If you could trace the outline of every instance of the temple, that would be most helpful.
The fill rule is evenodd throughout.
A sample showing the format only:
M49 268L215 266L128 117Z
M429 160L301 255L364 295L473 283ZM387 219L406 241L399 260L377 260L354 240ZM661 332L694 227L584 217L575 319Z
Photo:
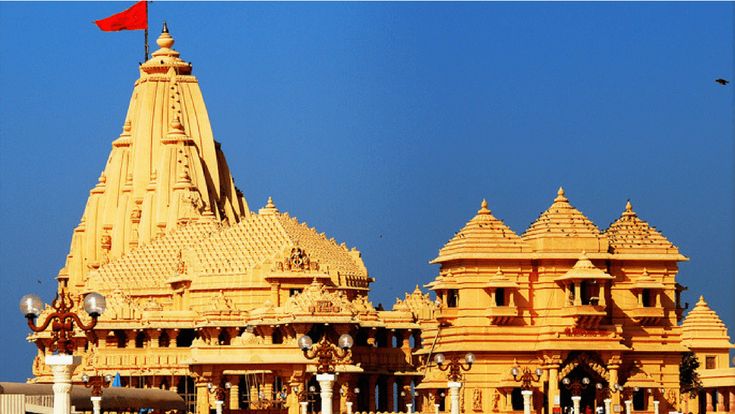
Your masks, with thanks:
M477 361L461 378L460 411L509 413L524 410L521 386L511 369L541 370L530 386L532 412L551 414L576 402L582 410L598 408L606 397L612 400L614 410L659 413L686 409L735 413L735 369L729 367L730 340L721 321L702 298L685 319L680 294L685 288L677 282L678 263L687 260L671 242L639 217L629 201L618 219L603 232L571 203L561 188L547 210L520 236L493 214L484 199L475 215L441 250L435 260L439 275L425 286L434 296L417 287L388 310L374 307L367 297L373 281L356 248L340 243L282 211L271 198L254 212L233 180L220 144L215 140L199 85L190 63L182 60L165 25L151 58L141 65L119 138L113 139L111 152L97 183L91 190L79 225L74 229L67 261L56 279L78 300L93 290L106 295L108 307L96 327L97 344L79 331L74 340L76 353L83 356L73 381L90 372L119 375L122 387L163 388L178 392L187 402L190 413L210 413L215 397L209 385L228 386L227 408L232 412L299 414L304 402L312 413L320 411L315 362L305 358L296 341L302 335L334 341L347 332L355 339L351 358L338 366L334 410L345 413L352 402L356 412L449 411L447 376L433 361L438 353L451 357L473 352ZM691 349L702 362L703 392L689 398L680 394L679 367L683 354ZM50 333L30 335L39 350L33 366L34 382L53 381L43 357L50 352Z

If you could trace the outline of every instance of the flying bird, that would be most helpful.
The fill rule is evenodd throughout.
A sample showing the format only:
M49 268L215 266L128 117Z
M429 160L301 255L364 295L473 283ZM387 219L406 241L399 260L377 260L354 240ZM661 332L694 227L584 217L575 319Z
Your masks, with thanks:
M720 78L719 78L714 81L724 86L725 84L726 86L729 82L728 80Z

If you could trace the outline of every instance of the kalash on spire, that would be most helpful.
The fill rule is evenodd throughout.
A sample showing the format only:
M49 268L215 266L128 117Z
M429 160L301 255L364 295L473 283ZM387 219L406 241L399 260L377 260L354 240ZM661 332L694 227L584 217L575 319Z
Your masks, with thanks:
M248 206L241 193L235 186L220 146L214 139L207 111L197 79L192 74L192 64L182 60L173 48L174 40L164 23L163 30L157 41L159 48L140 68L140 78L136 81L121 135L113 143L108 160L96 186L92 189L79 226L75 229L66 265L58 276L62 283L68 280L69 288L82 287L88 273L187 222L202 220L221 223L237 223L249 214Z

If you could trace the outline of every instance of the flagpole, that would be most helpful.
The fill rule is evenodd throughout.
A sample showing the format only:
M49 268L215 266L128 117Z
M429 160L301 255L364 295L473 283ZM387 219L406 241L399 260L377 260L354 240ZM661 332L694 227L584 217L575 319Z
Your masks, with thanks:
M148 31L149 21L148 17L149 13L148 7L149 5L152 1L146 1L146 23L144 31L145 49L145 58L144 62L148 62L147 61L149 57L149 46Z

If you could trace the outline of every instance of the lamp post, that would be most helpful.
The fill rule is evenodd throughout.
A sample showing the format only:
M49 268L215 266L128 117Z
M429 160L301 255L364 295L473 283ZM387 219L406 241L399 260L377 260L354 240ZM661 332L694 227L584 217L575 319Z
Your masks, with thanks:
M223 414L223 405L227 398L227 394L232 385L229 381L225 383L224 387L214 385L211 382L207 385L210 392L214 394L215 398L215 404L216 414Z
M101 404L103 389L109 387L113 380L112 376L108 374L103 376L90 376L86 374L82 374L82 380L86 388L91 388L91 400L94 414L101 414Z
M517 367L513 367L511 370L511 374L516 382L521 382L522 394L524 402L524 414L531 414L531 398L533 394L532 387L533 389L532 382L539 381L543 373L542 368L536 368L536 370L532 372L530 368L525 367L521 370Z
M325 334L319 342L314 346L311 338L307 334L298 339L298 345L306 358L310 360L317 359L317 380L320 385L320 390L322 414L332 414L332 404L333 386L335 378L336 364L346 362L351 356L351 348L354 343L353 338L348 334L344 334L339 337L337 346L328 341Z
M475 361L475 355L471 352L466 354L464 358L466 366L460 362L458 355L453 355L447 364L446 357L441 353L436 354L434 359L438 367L442 371L449 371L448 376L448 385L450 396L450 410L451 414L459 414L459 390L462 385L460 381L462 376L461 371L469 371Z
M72 355L74 347L73 338L75 325L84 332L91 342L96 343L96 339L93 329L96 325L98 318L105 310L105 298L101 294L93 292L86 295L83 301L83 308L91 316L91 320L88 324L84 324L77 314L72 311L74 304L70 293L64 287L57 294L51 305L54 311L48 314L42 324L36 324L36 320L43 310L43 302L37 295L29 294L22 297L20 303L20 311L27 319L29 328L34 332L43 332L51 325L51 355L46 355L45 362L51 368L53 375L54 405L53 414L69 414L71 410L71 403L70 392L72 387L71 378L73 371L80 362L80 358Z
M603 399L604 404L605 414L611 414L611 397L612 393L616 393L622 391L623 387L619 384L615 384L611 387L606 386L601 383L597 383L596 388L598 393Z
M574 414L580 414L580 408L581 394L583 390L587 388L590 383L590 379L587 377L583 377L581 381L577 380L571 381L568 377L564 377L562 382L566 389L570 390L572 394L572 400L574 408Z

